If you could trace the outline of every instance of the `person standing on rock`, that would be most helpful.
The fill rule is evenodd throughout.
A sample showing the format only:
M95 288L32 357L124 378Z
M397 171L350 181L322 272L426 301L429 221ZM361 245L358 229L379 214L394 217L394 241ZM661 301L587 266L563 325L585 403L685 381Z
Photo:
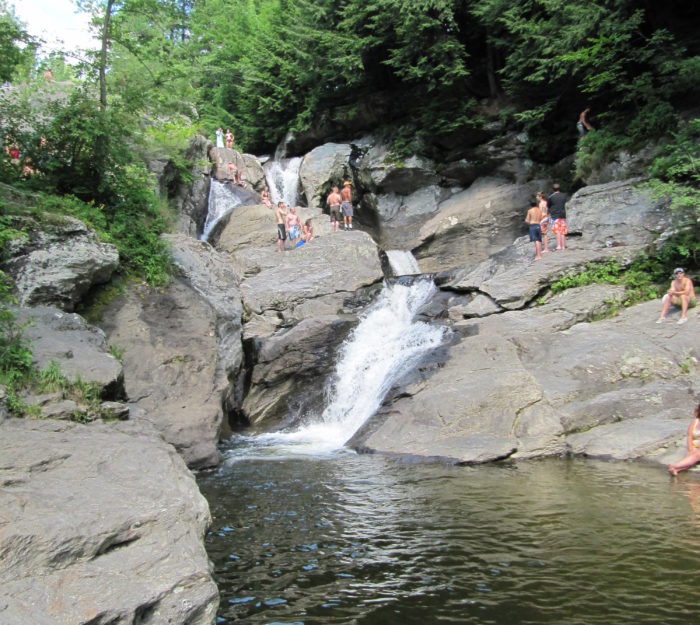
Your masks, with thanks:
M534 261L538 261L542 259L541 252L542 239L541 234L541 228L540 223L542 218L542 214L539 205L538 200L534 199L531 203L530 207L526 215L525 221L529 226L529 237L531 242L534 242L535 246L535 256Z
M353 212L352 200L351 185L351 181L345 181L343 189L340 194L342 199L341 206L341 210L344 220L344 230L353 230L352 222Z
M547 202L551 225L551 229L556 238L556 246L555 251L566 250L566 236L568 232L567 228L566 213L565 207L568 196L561 192L559 183L553 185L553 192L549 197Z
M225 135L226 148L233 148L234 138L234 134L227 128Z
M588 113L590 113L590 108L587 107L585 110L580 113L579 119L576 125L580 137L584 136L589 132L593 130L592 125L588 122L587 117Z
M301 237L301 222L295 207L290 207L286 219L286 228L290 242L294 248L297 240Z
M700 402L694 409L694 416L688 428L686 440L687 452L684 458L677 463L668 465L668 470L674 477L680 472L688 469L700 462Z
M277 243L277 251L282 252L287 237L286 233L285 224L287 214L284 203L281 200L277 205L275 212L277 223L278 236Z
M219 148L224 148L224 134L223 130L220 126L216 131L216 147Z
M540 223L542 239L542 253L548 253L548 239L547 235L550 219L548 211L547 200L543 191L539 191L537 194L538 205L540 209L542 216Z
M340 207L342 202L342 198L340 194L337 186L334 186L331 193L327 197L326 203L329 207L330 214L331 232L337 232L339 228L340 214Z
M695 290L692 280L686 276L683 268L679 267L674 270L671 285L669 289L662 299L663 304L660 316L656 323L662 323L666 317L668 311L671 305L676 305L681 307L681 317L676 324L681 325L687 322L687 311L692 302L695 302L696 298Z

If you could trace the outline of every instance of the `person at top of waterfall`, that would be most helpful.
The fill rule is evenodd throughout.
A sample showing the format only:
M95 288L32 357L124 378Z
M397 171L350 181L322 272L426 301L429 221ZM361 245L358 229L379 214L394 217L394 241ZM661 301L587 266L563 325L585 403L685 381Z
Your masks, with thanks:
M674 477L680 472L688 469L700 462L700 403L694 408L694 415L687 430L686 441L687 454L679 462L668 465L668 470Z
M352 204L351 181L345 181L342 191L340 192L341 198L341 210L344 221L344 230L352 230L353 226L352 227L353 208Z
M535 256L534 261L538 261L542 259L541 252L542 239L541 234L541 228L540 223L542 218L542 214L540 209L538 199L531 200L530 209L527 212L525 220L529 227L529 237L531 242L534 242L535 248Z
M547 234L550 220L547 203L547 200L543 191L538 191L536 196L538 201L538 205L542 214L542 218L540 224L542 239L542 253L548 253L548 239Z
M340 219L340 207L342 202L342 198L340 194L337 186L334 186L331 193L327 197L326 203L329 207L330 215L331 229L334 233L338 231Z
M277 240L277 251L282 252L287 237L285 224L287 213L283 202L279 201L275 210L275 214L277 222L278 239Z
M301 222L294 206L290 207L286 217L286 227L289 239L293 246L294 246L296 242L301 236Z
M233 148L234 138L234 134L227 127L225 135L226 148Z
M216 147L219 148L224 148L224 132L223 130L220 126L216 131Z
M687 322L687 312L688 308L694 306L696 299L695 289L692 280L686 276L683 268L679 267L674 270L670 287L662 299L663 304L660 316L656 323L662 323L666 316L671 305L681 306L681 317L676 324L682 325Z
M579 119L576 125L580 137L582 137L590 131L595 130L589 122L588 123L587 116L590 112L590 108L586 107L580 114Z
M268 208L272 208L272 204L269 191L267 187L264 187L264 188L261 193L261 199L262 203L266 205Z
M567 226L565 204L566 206L567 196L561 192L559 183L554 183L553 188L553 192L549 197L547 202L551 225L551 229L556 238L556 246L555 251L566 250L566 236L568 232Z

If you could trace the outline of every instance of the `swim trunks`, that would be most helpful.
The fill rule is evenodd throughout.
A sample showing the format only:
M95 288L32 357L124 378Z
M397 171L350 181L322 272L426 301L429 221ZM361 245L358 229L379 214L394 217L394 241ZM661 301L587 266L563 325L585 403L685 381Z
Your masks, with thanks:
M352 217L353 215L353 207L351 202L347 201L343 201L341 204L341 211L344 216L348 217Z
M300 231L299 226L295 225L290 228L289 233L289 238L291 239L295 239L299 238L300 234Z
M539 224L529 224L529 237L531 242L537 241L541 242L542 238L541 237L541 229Z
M552 232L556 234L561 234L566 235L568 232L566 219L560 218L554 221L552 225Z
M340 210L340 206L338 205L332 205L330 208L330 220L333 221L340 221L341 219Z
M544 235L547 233L547 230L549 222L549 216L545 216L540 222L541 234Z
M287 237L286 233L285 226L284 224L277 224L278 230L278 240L280 240L285 241Z

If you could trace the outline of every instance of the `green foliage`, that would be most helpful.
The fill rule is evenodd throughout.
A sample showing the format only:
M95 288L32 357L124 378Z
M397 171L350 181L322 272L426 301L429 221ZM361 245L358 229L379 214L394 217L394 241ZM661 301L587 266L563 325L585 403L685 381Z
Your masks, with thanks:
M643 258L634 262L630 268L622 268L615 259L610 259L603 263L589 263L583 271L570 273L551 284L549 289L555 294L567 289L597 284L625 285L625 297L621 304L626 307L644 301L656 298L659 290L652 281L655 274L650 272L648 259Z
M22 335L22 328L17 322L11 307L16 302L12 292L12 287L11 283L4 273L0 269L0 384L11 386L21 380L32 370L32 352L29 344Z
M10 81L18 71L33 61L36 45L25 29L23 24L16 16L13 9L6 0L0 0L0 83Z

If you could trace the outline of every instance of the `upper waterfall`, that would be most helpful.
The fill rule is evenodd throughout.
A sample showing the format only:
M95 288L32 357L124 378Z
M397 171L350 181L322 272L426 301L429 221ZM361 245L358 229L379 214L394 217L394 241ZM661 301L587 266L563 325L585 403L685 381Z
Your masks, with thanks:
M214 227L223 217L227 215L237 206L241 205L241 199L232 193L228 185L212 179L210 185L208 204L208 210L202 234L200 239L206 242Z
M269 161L263 167L272 202L276 204L281 201L290 206L296 206L298 202L299 190L299 172L301 165L302 157L293 157L295 158Z
M412 275L418 274L421 272L417 261L410 251L398 250L387 250L386 252L390 265L395 276Z

